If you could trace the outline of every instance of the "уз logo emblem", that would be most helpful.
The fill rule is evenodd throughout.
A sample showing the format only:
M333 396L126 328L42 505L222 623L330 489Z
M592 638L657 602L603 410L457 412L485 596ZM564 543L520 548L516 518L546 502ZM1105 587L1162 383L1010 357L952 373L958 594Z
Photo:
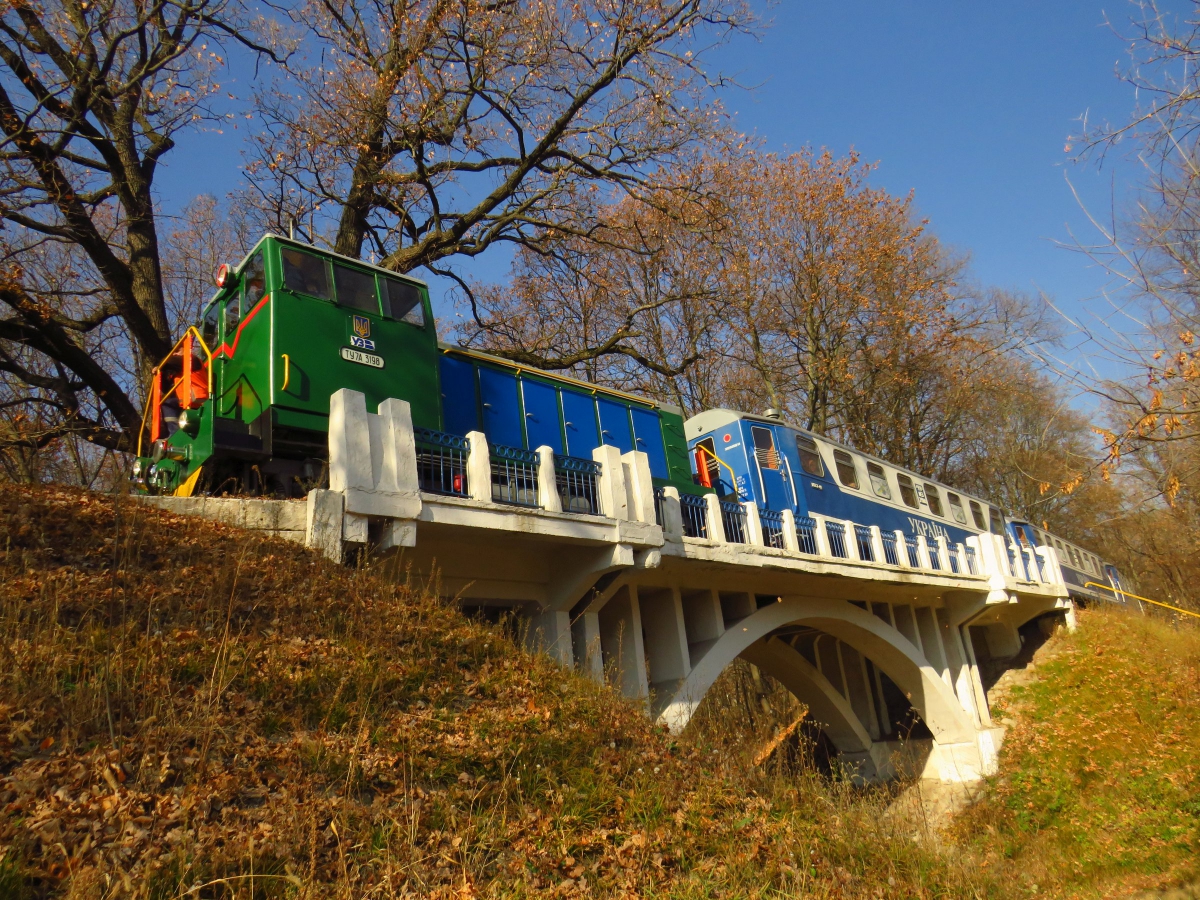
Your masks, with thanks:
M355 334L361 337L366 338L370 337L370 320L365 316L353 315L353 330Z

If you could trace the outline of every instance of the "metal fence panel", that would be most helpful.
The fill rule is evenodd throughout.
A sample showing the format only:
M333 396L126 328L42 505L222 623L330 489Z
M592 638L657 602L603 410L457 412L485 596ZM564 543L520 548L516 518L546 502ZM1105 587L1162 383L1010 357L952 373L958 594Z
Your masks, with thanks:
M759 513L764 545L778 549L785 549L783 517L781 512L760 508Z
M720 506L726 541L730 543L747 543L746 512L741 503L733 501L721 501Z
M598 480L601 470L601 463L581 458L556 456L555 461L556 486L563 511L574 513L596 515L600 514Z
M707 509L708 510L707 502L703 496L688 494L680 494L680 501L684 534L689 537L702 538L708 539Z
M467 474L467 460L470 444L467 438L421 428L413 428L416 447L418 486L421 491L446 495L466 497L470 495Z
M532 507L539 507L538 492L538 456L536 452L502 445L496 445L491 448L492 501L513 505Z
M831 554L836 557L847 558L848 556L845 544L845 528L843 524L832 522L827 520L825 523L826 534L830 545Z
M860 559L867 561L876 561L872 539L871 529L867 526L859 525L855 525L855 535Z

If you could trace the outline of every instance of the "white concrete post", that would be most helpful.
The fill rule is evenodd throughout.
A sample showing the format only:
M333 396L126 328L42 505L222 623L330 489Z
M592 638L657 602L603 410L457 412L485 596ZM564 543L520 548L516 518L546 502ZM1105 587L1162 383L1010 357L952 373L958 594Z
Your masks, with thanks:
M407 401L389 398L379 405L378 410L383 428L382 454L380 479L377 488L383 491L394 491L398 493L417 493L419 489L414 428L412 422L410 405Z
M538 456L538 490L541 509L553 512L562 512L562 503L557 487L554 450L550 447L544 445L535 449Z
M907 541L905 533L899 529L894 532L896 543L896 555L898 566L902 568L912 568L908 552Z
M861 557L859 551L855 527L855 523L849 520L844 520L840 523L844 526L844 535L843 539L848 560L856 560L861 561Z
M932 564L930 559L928 543L924 535L917 535L918 560L921 569L932 569Z
M947 572L951 571L950 561L949 544L947 538L941 534L936 537L936 545L943 569Z
M655 524L654 501L654 487L650 470L648 455L642 451L633 450L621 456L626 482L626 489L629 496L630 519L651 524Z
M469 442L467 465L468 485L471 497L474 501L492 503L492 480L490 450L486 436L483 432L473 431L466 435Z
M571 625L573 653L578 669L596 683L603 683L604 678L599 617L597 612L585 612Z
M364 394L343 387L331 395L328 440L330 490L344 492L350 489L374 490L371 455L370 434Z
M870 539L874 557L876 562L880 564L887 564L886 555L882 539L882 534L881 529L873 524L870 528L871 535Z
M307 507L306 546L319 551L334 562L341 563L343 555L343 533L344 495L338 491L317 489L309 492L307 499Z
M783 537L786 550L793 553L799 553L799 546L795 518L793 511L785 509L782 513L782 523Z
M598 482L602 513L608 518L630 520L629 497L620 449L609 445L603 445L593 450L593 460L601 464L601 471Z
M707 504L708 534L709 539L717 543L727 543L720 507L720 501L716 493L704 495Z
M826 518L817 514L810 513L810 518L814 519L814 536L819 557L831 558L832 554L825 525Z
M958 557L960 574L970 575L970 572L965 548L962 543L956 543L955 545Z
M640 610L645 642L644 646L650 683L663 683L685 678L691 670L685 624L679 591L675 588L664 592L642 590L638 592Z
M664 488L662 504L663 527L664 537L674 541L683 541L683 525L678 488L668 486Z
M747 533L746 538L748 544L758 546L766 546L758 506L754 501L742 503L745 512Z
M534 615L529 622L529 629L526 636L528 648L535 652L544 652L568 668L573 666L572 636L569 613L565 611L547 610Z
M1039 547L1036 551L1042 559L1046 583L1060 585L1064 584L1062 577L1061 570L1058 564L1054 548L1046 547Z

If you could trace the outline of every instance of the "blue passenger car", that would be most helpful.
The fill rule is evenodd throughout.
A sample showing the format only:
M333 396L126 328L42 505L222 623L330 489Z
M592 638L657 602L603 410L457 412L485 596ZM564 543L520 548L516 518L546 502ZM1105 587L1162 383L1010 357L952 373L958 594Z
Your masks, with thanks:
M790 510L797 516L816 514L916 536L923 535L931 541L942 535L953 545L982 532L1004 533L1004 519L999 510L980 500L819 436L783 423L780 419L718 409L703 412L686 421L686 433L701 483L710 482L724 497L757 504L761 509L775 511Z
M1020 547L1052 547L1056 552L1062 577L1070 595L1075 599L1086 601L1107 600L1125 603L1125 597L1117 569L1083 548L1039 528L1024 520L1008 519L1008 532Z

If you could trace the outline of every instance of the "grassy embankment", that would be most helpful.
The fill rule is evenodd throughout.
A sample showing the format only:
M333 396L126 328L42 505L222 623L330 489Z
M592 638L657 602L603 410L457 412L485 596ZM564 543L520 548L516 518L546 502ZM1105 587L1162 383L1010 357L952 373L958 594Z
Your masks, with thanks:
M1053 781L1038 758L1059 755L1104 728L1108 701L1136 678L1076 692L1092 721L1068 721L1030 696L1030 724L1012 743L1012 772L982 815L963 822L954 843L912 840L912 824L882 817L889 791L860 792L809 773L746 766L745 757L703 734L673 740L610 692L516 648L499 629L467 621L425 592L396 585L387 575L335 567L298 548L199 521L171 517L112 498L0 486L0 897L117 897L223 897L582 896L705 897L987 897L1027 895L1026 871L1053 893L1147 871L1180 873L1195 836L1196 767L1180 765L1183 739L1197 746L1196 641L1114 621L1101 629L1137 648L1148 675L1164 676L1146 647L1166 638L1179 642L1171 676L1189 685L1129 711L1163 726L1141 753L1146 794L1127 778ZM1063 680L1120 659L1121 648L1089 619L1075 646L1075 666L1046 678ZM1083 867L1046 875L1093 815L1107 815L1109 837L1070 857ZM1109 811L1131 789L1174 805L1125 814ZM1148 831L1160 843L1137 855ZM1110 859L1117 846L1128 848L1128 862ZM1038 812L1053 797L1059 812Z

